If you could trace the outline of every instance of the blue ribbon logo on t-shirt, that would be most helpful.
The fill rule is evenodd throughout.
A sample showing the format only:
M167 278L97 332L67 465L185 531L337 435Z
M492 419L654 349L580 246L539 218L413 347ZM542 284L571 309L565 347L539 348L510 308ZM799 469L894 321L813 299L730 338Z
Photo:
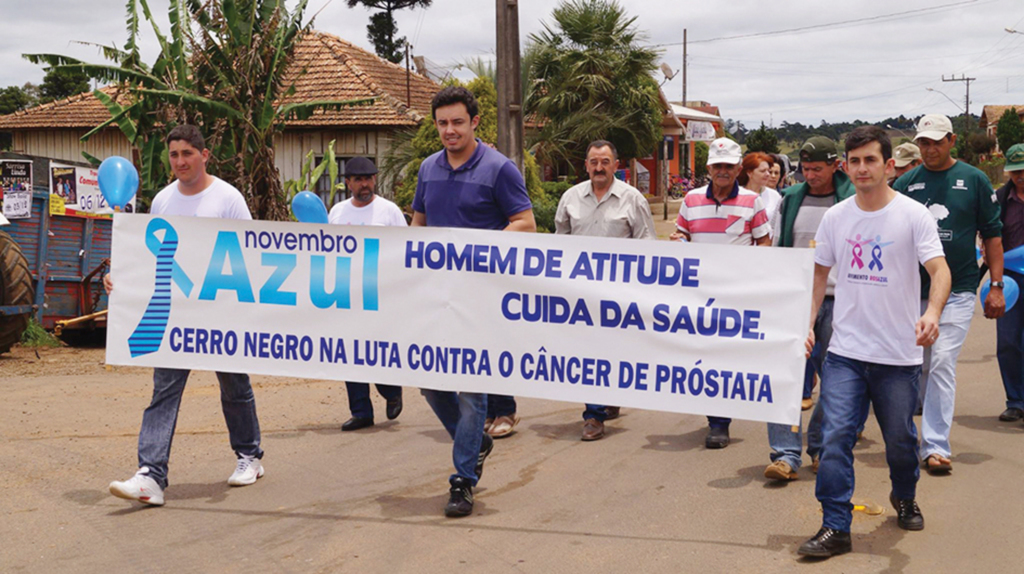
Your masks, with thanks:
M156 258L156 268L154 292L138 325L128 340L128 344L131 356L135 357L155 352L160 348L169 318L171 303L171 281L177 284L187 298L194 287L192 282L174 259L178 244L178 234L170 223L163 219L155 218L150 221L147 227L145 241L147 247ZM163 239L157 237L158 231L163 231Z
M873 246L872 248L872 259L869 265L869 269L879 271L883 270L883 265L881 260L882 252L882 248L895 243L893 242L882 242L880 235L876 235L875 239L868 243Z

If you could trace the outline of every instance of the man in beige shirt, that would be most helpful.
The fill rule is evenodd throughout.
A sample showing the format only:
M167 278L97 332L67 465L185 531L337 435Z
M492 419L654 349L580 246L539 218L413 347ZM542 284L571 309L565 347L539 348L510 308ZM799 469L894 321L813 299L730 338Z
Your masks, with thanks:
M586 169L591 179L567 190L561 198L555 217L555 234L645 239L655 239L654 224L649 205L646 199L637 189L614 177L618 162L617 151L613 143L603 140L598 140L589 144L586 154ZM588 404L583 414L584 422L581 440L588 441L598 440L604 436L604 421L618 417L619 407Z

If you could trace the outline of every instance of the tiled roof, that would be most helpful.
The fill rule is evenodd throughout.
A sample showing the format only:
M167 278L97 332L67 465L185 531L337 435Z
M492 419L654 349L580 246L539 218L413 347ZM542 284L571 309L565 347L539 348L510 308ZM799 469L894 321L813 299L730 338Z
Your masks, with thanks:
M997 123L1004 113L1011 108L1015 108L1019 115L1024 116L1024 105L985 105L980 120L980 125L983 127L991 123Z
M431 99L440 88L436 83L416 73L409 74L409 86L411 94L411 107L406 105L406 70L331 34L314 31L305 34L297 43L292 61L283 78L283 85L295 84L295 93L278 103L286 103L322 100L342 100L377 97L372 104L346 108L336 111L318 111L309 119L288 121L287 126L301 128L364 126L415 126L424 117L429 116ZM111 117L105 107L89 92L63 100L38 106L0 117L0 129L37 129L92 128ZM114 93L114 87L102 88L106 93Z
M72 97L40 105L6 115L0 116L0 129L49 129L72 128L93 128L111 117L106 107L89 91ZM111 96L117 91L115 87L109 86L101 89Z

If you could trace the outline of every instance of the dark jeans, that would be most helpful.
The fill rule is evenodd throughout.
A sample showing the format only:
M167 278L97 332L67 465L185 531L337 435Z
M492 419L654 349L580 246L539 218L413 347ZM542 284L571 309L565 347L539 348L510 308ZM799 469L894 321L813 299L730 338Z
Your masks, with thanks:
M816 495L823 508L823 526L846 532L850 530L853 506L850 501L855 486L853 448L857 439L857 428L860 423L865 398L871 401L884 439L893 492L898 499L913 499L916 495L916 486L919 476L919 461L917 451L917 431L913 420L921 371L921 366L890 366L851 359L829 353L825 361L820 399L823 411L823 442L816 485Z
M442 391L422 388L421 392L440 421L453 440L452 458L456 472L449 478L462 477L467 479L475 486L479 478L475 472L483 437L483 432L487 408L487 394L479 393Z
M351 414L353 417L364 418L374 418L373 407L370 395L370 387L368 383L352 382L346 382L346 386ZM381 396L386 400L390 400L402 397L402 388L397 386L376 384L376 387Z
M587 404L585 406L585 410L582 415L584 420L593 419L603 422L606 420L607 416L605 409L605 405Z
M486 417L490 419L495 419L499 417L514 415L517 411L517 406L515 398L511 396L488 394L487 405L487 413Z
M155 368L153 377L154 387L151 403L144 412L138 443L138 459L140 467L145 466L150 469L150 476L163 488L167 487L168 462L181 399L190 371L178 369ZM236 454L262 458L263 452L260 447L260 431L255 406L254 396L248 375L216 372L219 381L222 409L229 433L231 447Z
M1011 309L1006 311L1005 315L997 320L997 358L1006 397L1006 407L1024 409L1024 302L1019 302ZM1009 271L1004 269L1004 274L1013 278L1024 289L1024 275Z

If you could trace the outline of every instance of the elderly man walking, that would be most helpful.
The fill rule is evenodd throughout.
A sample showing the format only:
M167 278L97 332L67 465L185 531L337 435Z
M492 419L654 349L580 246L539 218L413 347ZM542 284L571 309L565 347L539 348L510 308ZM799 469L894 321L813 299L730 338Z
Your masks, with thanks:
M742 154L739 144L727 138L720 138L713 141L709 147L707 164L712 183L705 187L693 190L684 197L676 223L677 231L670 238L702 243L770 246L770 227L764 205L759 195L740 186L736 180L742 169ZM719 449L727 447L730 442L729 429L731 418L708 416L709 430L705 440L706 449Z
M586 153L586 168L590 179L567 190L561 197L555 218L556 234L646 239L655 240L654 225L648 202L637 189L613 177L618 164L617 150L610 141L598 140L589 144ZM583 416L584 422L581 440L592 441L602 438L605 433L604 421L618 416L619 408L587 403Z

